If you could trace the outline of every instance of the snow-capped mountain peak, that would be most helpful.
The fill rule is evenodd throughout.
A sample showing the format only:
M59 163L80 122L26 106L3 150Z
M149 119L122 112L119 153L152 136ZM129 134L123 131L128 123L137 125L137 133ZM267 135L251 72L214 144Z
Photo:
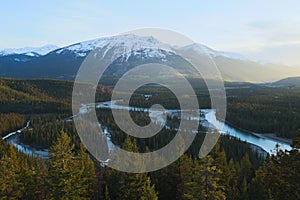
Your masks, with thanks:
M145 49L152 49L148 53L152 52L153 54L158 53L158 49L159 50L164 50L168 52L173 52L171 47L168 45L160 42L153 37L151 36L139 36L132 34L129 34L125 35L120 35L109 37L103 37L98 39L86 41L74 44L60 49L55 52L59 54L65 51L71 51L77 54L77 56L86 56L88 52L89 52L97 48L107 48L105 49L117 48L126 54L131 53L138 50Z
M54 45L44 45L46 46L38 47L32 47L16 48L12 48L1 50L0 51L0 55L6 56L4 55L20 54L24 54L30 56L46 55L47 54L50 52L60 48Z

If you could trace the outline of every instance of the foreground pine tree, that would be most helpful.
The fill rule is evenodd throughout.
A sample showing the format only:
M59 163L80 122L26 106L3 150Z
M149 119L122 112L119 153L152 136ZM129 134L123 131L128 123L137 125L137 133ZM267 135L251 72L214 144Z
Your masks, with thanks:
M129 173L123 173L123 178L121 181L121 194L120 198L123 198L124 200L139 199L143 191L143 186L147 179L147 175L143 173L139 174ZM123 145L123 148L128 151L134 152L138 152L138 148L135 141L131 141L130 137L127 137ZM128 165L128 167L136 165L139 165L138 160L140 159L136 158L137 162L131 162L127 160L122 161L123 163Z
M7 154L2 156L1 155L0 164L0 195L1 199L18 199L22 197L22 192L24 192L24 188L22 186L20 182L20 168L18 160L17 153L16 149L10 145L6 147ZM3 142L2 140L1 143Z
M148 177L145 183L144 184L142 192L142 195L140 199L143 200L158 200L157 191L156 193L154 185L151 185L151 181L149 177Z
M75 163L73 159L73 155L74 145L71 144L71 140L65 132L62 132L60 137L58 138L56 142L50 149L50 154L49 171L48 175L49 179L50 199L71 199L76 197L73 191L73 184L78 180L74 180L76 173L74 167L75 167Z
M93 191L96 179L95 170L92 162L84 151L84 147L81 146L77 157L74 152L74 146L71 142L70 137L63 131L60 136L57 140L55 144L50 148L50 153L49 170L48 175L49 179L50 199L90 199L93 195Z

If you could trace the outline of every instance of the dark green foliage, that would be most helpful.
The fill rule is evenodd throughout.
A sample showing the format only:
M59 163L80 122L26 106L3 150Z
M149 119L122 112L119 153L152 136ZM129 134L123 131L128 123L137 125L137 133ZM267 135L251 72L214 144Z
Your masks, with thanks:
M76 149L78 149L80 141L76 133L74 125L72 121L66 121L64 116L58 115L48 115L46 116L34 117L31 121L30 126L31 127L23 131L19 138L22 143L26 144L38 149L47 149L52 145L54 141L56 141L60 134L61 130L63 130L71 137L72 143L76 144Z
M149 177L148 177L146 181L144 183L142 190L142 194L140 199L143 200L158 200L157 191L156 193L154 185L151 185L151 181Z
M256 176L250 184L250 188L249 195L250 199L257 199L259 195L259 199L274 199L278 200L285 199L300 199L300 186L299 182L300 178L300 154L299 150L294 149L289 152L283 152L281 151L275 156L268 157L266 163L256 172Z
M199 131L192 145L185 154L172 164L160 170L149 173L135 174L120 172L101 165L86 152L77 135L73 123L66 120L70 111L70 92L71 82L44 80L35 80L29 81L2 79L0 83L1 98L0 103L0 111L10 113L14 111L29 114L38 113L43 115L26 116L17 114L0 114L1 132L6 133L22 128L29 117L31 122L30 128L20 134L20 142L39 148L50 148L50 160L46 161L18 152L14 147L1 140L0 145L0 199L104 199L108 200L131 199L155 200L212 199L256 199L260 200L283 199L300 199L300 170L299 135L300 131L292 133L294 129L298 127L299 103L298 91L293 89L288 92L278 89L253 87L248 90L237 88L228 92L229 98L229 110L228 119L235 119L244 128L250 125L259 130L275 130L279 127L288 128L288 132L281 132L295 136L293 143L294 149L288 152L279 151L277 155L269 156L265 159L254 147L249 144L228 136L221 137L219 141L209 155L202 159L198 159L198 152L203 141L205 129L200 126ZM158 149L167 144L174 138L176 132L165 128L154 137L144 139L129 137L116 126L110 110L98 109L97 114L102 124L112 133L112 142L127 150L135 152L146 152ZM160 96L153 96L153 100L145 101L140 94L132 98L131 103L140 106L150 106L151 102L162 101L171 108L177 107L176 102L173 98L163 100ZM143 112L131 112L131 116L135 122L142 126L149 123L149 116ZM110 90L106 88L98 87L97 100L109 100ZM172 128L178 127L179 119L168 117L167 124ZM200 98L207 98L204 87L201 83L198 87ZM136 163L126 162L126 158L122 159L122 164L142 166L137 156ZM170 94L163 88L156 89L160 95ZM141 88L141 94L154 92L148 88ZM194 80L190 80L196 87L198 82ZM202 105L209 106L207 102Z
M74 152L74 144L71 143L71 140L66 133L62 132L62 133L54 144L50 149L50 157L48 177L49 183L50 195L49 193L51 199L89 199L93 197L96 180L94 165L93 163L86 154L83 146L80 146L79 154L75 155Z
M227 99L228 103L226 120L236 127L259 133L274 133L278 136L287 138L291 138L295 137L296 130L300 127L300 88L280 88L258 87L251 87L249 88L243 88L227 90Z
M0 136L2 136L2 137L9 133L18 129L23 128L26 123L26 116L14 113L6 114L1 114L0 112Z
M157 200L157 194L154 185L152 185L150 179L146 173L135 174L133 173L125 173L110 169L106 169L109 175L106 180L108 184L104 186L105 188L105 197L108 198L108 193L110 199L138 200L140 199L147 200ZM122 147L128 151L137 152L139 151L136 145L135 141L131 141L129 137L127 137ZM121 160L122 164L129 165L138 165L142 163L138 163L138 157L136 163L131 163L126 160Z
M44 199L46 195L45 181L46 167L45 163L41 160L30 156L27 156L22 153L18 152L15 148L1 140L0 145L0 199Z
M55 95L51 96L54 93L48 91L55 91L56 87L46 91L41 87L37 84L40 82L44 84L48 84L41 81L30 81L20 80L4 79L0 79L0 112L5 113L14 112L26 114L46 113L61 112L67 112L70 108L70 97L67 100L67 96L72 90L72 86L71 82L67 82L57 81L48 81L49 86L60 83L61 93L60 92L61 97L57 99ZM65 90L63 93L61 90Z
M0 149L0 182L1 186L0 193L2 199L72 199L76 198L85 199L95 198L98 190L103 191L103 198L112 200L117 199L194 199L243 199L299 199L299 184L300 154L298 150L294 149L289 152L279 151L278 155L269 156L264 164L256 171L247 153L242 156L228 161L220 140L212 151L209 156L202 159L192 156L184 155L178 160L167 167L158 171L147 174L132 174L120 172L107 168L97 167L102 172L101 181L97 187L94 164L86 153L82 144L76 152L72 141L66 133L61 133L50 150L50 160L47 167L43 161L17 152L15 148L1 140ZM127 137L124 141L123 148L132 151L138 151L136 142ZM297 146L299 142L295 141L293 145Z
M284 87L268 87L260 85L256 85L247 83L225 83L227 99L227 110L226 121L236 127L259 133L275 133L277 136L287 138L293 138L297 129L300 128L300 89L297 87L288 88ZM169 109L179 109L179 104L174 94L169 90L162 86L153 84L151 85L144 86L135 91L130 100L130 105L138 107L143 107L148 108L155 104L160 104ZM210 108L210 97L204 81L200 79L188 78L189 81L193 87L197 96L200 108ZM143 96L148 93L153 96L148 100Z
M71 116L72 96L73 86L73 82L69 81L51 80L28 80L6 79L0 79L0 113L13 113L11 112L26 114L36 114L55 113L59 113L61 114L66 113ZM106 101L110 99L111 90L105 87L99 85L96 89L96 101ZM92 85L84 85L90 87L95 87Z

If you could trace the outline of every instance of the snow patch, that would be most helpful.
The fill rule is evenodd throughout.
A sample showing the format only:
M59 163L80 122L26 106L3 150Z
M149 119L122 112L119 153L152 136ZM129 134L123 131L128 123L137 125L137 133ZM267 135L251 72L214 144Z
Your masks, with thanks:
M1 50L0 51L0 55L7 56L5 55L20 54L24 54L30 56L45 55L52 51L53 51L60 48L54 45L44 45L46 46L38 47L32 47L16 48L12 48Z
M65 51L71 51L77 54L77 56L85 56L87 52L91 51L97 48L105 49L104 56L110 49L114 48L114 52L115 51L124 55L126 61L132 55L138 55L152 57L156 57L165 58L165 55L163 51L170 52L174 52L170 46L166 44L160 42L153 37L138 36L131 34L126 35L121 35L109 37L103 37L98 39L86 41L71 45L60 49L55 52L58 54L62 53Z

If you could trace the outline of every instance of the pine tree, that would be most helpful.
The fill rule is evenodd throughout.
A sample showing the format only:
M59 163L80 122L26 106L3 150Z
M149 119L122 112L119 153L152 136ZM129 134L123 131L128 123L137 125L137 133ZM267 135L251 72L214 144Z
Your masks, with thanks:
M144 183L145 183L147 179L147 175L144 173L137 174L131 173L124 173L121 181L122 187L121 185L120 198L121 198L125 200L129 200L140 199L143 191ZM138 148L135 141L132 142L129 136L127 136L123 145L123 149L133 152L138 152ZM138 165L139 168L141 164L140 162L139 164L139 158L137 158L135 162L126 161L122 161L130 167L132 165Z
M74 146L71 142L70 137L66 133L62 131L56 142L54 144L50 149L49 154L50 161L49 162L49 174L48 172L50 199L76 199L76 192L74 192L73 184L81 180L74 179L78 172L76 168L75 162L73 158L73 154Z
M105 183L104 184L104 188L103 186L104 193L109 193L110 200L111 199L116 199L120 198L121 189L122 185L123 175L120 171L105 167L104 170L103 176L103 180L107 182ZM107 186L107 191L106 189Z
M250 183L251 180L254 176L254 171L251 161L250 163L249 155L246 153L242 159L241 161L240 178L240 182L239 182L241 185L245 176L247 184Z
M216 167L213 163L214 162L211 156L206 156L205 158L201 159L200 164L198 167L199 169L199 174L198 174L201 186L200 194L199 199L212 200L221 200L225 199L225 195L224 188L221 184L220 186L220 180L221 170Z
M4 153L0 159L0 195L1 199L21 199L24 188L21 182L20 181L20 170L19 161L17 155L17 151L12 145L8 145L8 149L5 149L6 153Z
M157 187L159 199L167 200L170 199L179 199L181 191L179 193L178 188L181 183L180 179L179 166L180 166L178 160L176 161L170 165L158 171L150 173L155 175L156 182L155 183Z
M104 199L105 200L110 200L110 197L108 187L109 186L105 185Z
M76 192L76 196L81 199L90 199L94 196L97 178L96 176L94 164L87 153L85 148L81 142L78 154L75 159L75 163L74 170L76 170L77 174L75 174L76 179L77 181L73 184L74 192Z
M155 187L153 184L151 187L151 181L149 177L148 177L146 181L145 181L143 186L142 195L140 199L143 200L158 200L158 196L156 190L155 192Z
M230 187L230 181L229 177L231 176L230 170L227 163L227 160L225 152L221 147L221 139L220 137L218 141L212 150L210 154L212 157L214 161L214 165L221 171L219 184L223 186L225 190L226 195L227 194Z
M248 191L249 197L249 199L254 200L258 200L256 199L263 200L270 200L271 191L268 189L266 187L263 182L262 175L261 175L263 172L259 170L258 170L255 177L250 184L249 189L249 193Z
M244 200L250 199L248 197L248 194L247 187L248 189L247 185L247 181L245 176L243 180L243 181L240 187L240 192L239 199Z
M211 156L207 156L199 160L194 160L194 161L191 167L192 171L188 174L185 174L190 177L184 183L183 189L182 199L189 200L212 200L214 199L221 200L225 199L225 195L224 188L221 184L220 180L221 172L214 163L214 161Z
M194 193L195 185L193 174L194 174L194 164L192 158L186 155L182 155L179 160L179 170L180 182L177 186L177 190L182 199L191 199L192 193Z
M230 200L235 200L237 199L239 195L238 186L239 166L238 163L234 163L236 162L232 159L231 158L228 165L229 175L227 178L228 180L228 185L226 191L226 198Z

